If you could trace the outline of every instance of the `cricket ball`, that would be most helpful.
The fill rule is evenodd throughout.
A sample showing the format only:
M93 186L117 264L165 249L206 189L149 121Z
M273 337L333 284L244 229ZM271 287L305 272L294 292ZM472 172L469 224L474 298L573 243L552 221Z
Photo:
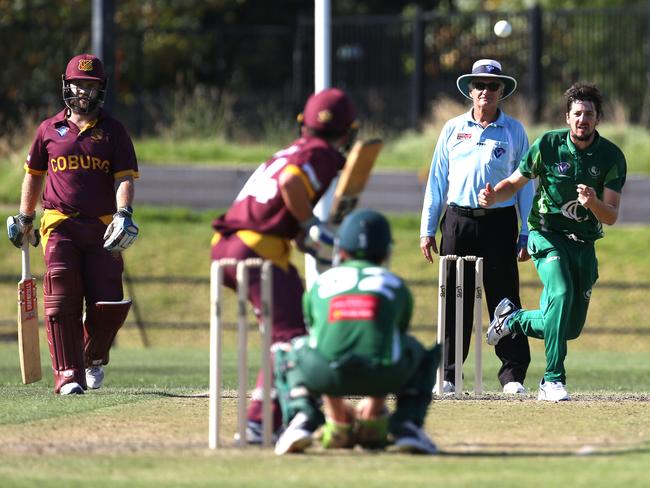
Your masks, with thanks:
M509 36L512 32L512 27L510 23L506 20L500 20L496 22L493 29L496 36L504 38Z

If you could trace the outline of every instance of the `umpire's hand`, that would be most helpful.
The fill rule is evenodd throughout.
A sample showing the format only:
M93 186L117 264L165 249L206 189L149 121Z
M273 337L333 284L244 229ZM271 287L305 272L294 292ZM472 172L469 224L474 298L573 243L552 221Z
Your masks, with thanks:
M429 263L433 263L433 257L432 252L438 255L438 251L435 239L435 236L424 236L420 238L420 246L422 253L424 257Z

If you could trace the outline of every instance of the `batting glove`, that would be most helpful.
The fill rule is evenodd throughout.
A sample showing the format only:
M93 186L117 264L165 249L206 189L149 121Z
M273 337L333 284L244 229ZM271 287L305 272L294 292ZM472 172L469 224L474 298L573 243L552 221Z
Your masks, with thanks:
M328 228L326 224L315 217L314 217L300 224L305 232L305 237L302 246L305 252L311 255L315 258L319 272L330 267L332 263L334 240L334 232Z
M8 217L6 222L7 226L7 231L9 239L15 247L20 248L23 246L24 237L28 235L28 242L36 248L40 242L40 234L38 230L33 228L34 215L29 215L19 212L17 215Z
M113 219L106 229L104 236L104 249L108 251L115 251L119 252L124 250L131 246L137 238L139 231L138 226L133 222L132 217L133 211L131 207L122 207L113 215Z

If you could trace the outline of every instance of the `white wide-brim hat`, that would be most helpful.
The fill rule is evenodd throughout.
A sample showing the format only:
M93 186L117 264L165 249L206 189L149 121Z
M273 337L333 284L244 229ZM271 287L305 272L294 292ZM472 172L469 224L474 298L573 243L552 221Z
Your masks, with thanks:
M515 78L502 74L502 69L501 65L498 61L490 59L480 59L473 64L472 73L468 74L462 75L457 79L457 86L460 92L467 98L472 98L469 94L471 90L470 83L474 78L495 78L500 80L505 84L501 100L508 97L516 90L517 82Z

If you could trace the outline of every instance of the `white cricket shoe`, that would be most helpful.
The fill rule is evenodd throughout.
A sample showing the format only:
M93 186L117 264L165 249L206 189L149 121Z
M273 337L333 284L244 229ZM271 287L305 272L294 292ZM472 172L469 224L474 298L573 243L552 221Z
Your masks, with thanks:
M409 420L400 424L397 431L392 433L394 440L394 450L399 452L417 454L436 454L438 450L436 445L427 435L424 430Z
M546 382L543 378L539 386L538 400L559 402L560 401L567 401L571 399L563 383L558 381L556 382Z
M507 394L518 395L523 395L527 394L527 391L523 384L519 382L514 381L506 383L503 387L503 393Z
M280 437L275 445L275 455L283 455L287 453L300 453L305 451L312 443L312 436L313 432L309 428L309 420L305 413L299 412L294 417Z
M508 319L518 308L508 299L504 297L495 308L494 317L489 326L486 335L487 344L493 346L497 344L500 340L503 337L511 334L511 330L507 323Z
M102 387L105 375L103 366L94 366L89 368L86 368L85 372L86 380L88 388L93 389L98 389Z
M444 379L443 384L442 392L445 396L454 394L455 392L455 385L454 383L450 381L445 380ZM436 383L433 389L433 395L437 394L438 390L438 384Z
M263 426L261 422L259 422L248 420L246 430L246 440L247 444L254 445L259 445L263 444ZM241 437L237 431L233 436L233 440L238 443ZM272 436L271 439L274 444L278 438L277 432L272 432Z
M65 395L84 394L84 390L82 386L76 382L73 382L62 385L59 391L60 395Z

